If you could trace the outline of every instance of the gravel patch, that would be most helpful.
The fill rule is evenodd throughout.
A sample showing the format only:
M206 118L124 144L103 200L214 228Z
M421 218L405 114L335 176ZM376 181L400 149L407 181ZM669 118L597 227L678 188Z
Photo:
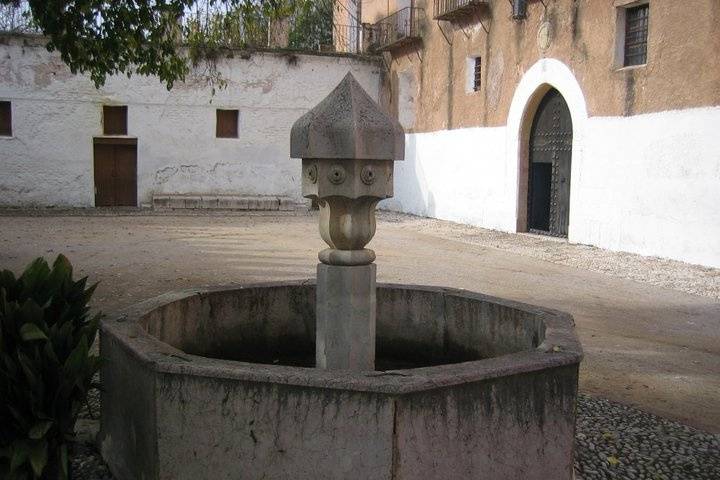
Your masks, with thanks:
M720 435L704 433L679 423L664 419L628 406L581 394L578 402L575 465L578 480L612 479L649 480L720 480Z
M97 449L93 444L83 443L75 443L72 448L70 462L71 464L72 480L114 480L114 478L105 464Z
M664 419L637 409L596 397L580 394L578 401L575 459L576 480L720 480L720 435L705 433L679 423ZM73 446L71 459L74 478L81 480L113 480L96 447L89 443L77 443ZM96 391L89 402L91 412L99 407L99 396Z
M107 467L100 454L94 441L94 437L99 427L100 411L100 391L96 389L91 389L88 394L86 405L80 411L76 428L76 437L78 441L71 447L71 468L73 480L115 480ZM94 382L99 382L99 375L95 375Z
M624 252L616 252L581 244L572 244L563 239L527 234L508 233L439 220L386 211L380 211L378 217L380 221L394 223L397 227L479 246L493 248L554 263L591 271L711 298L720 299L720 269L705 267L657 257L650 257Z
M99 420L100 416L100 392L97 388L93 388L88 393L85 405L81 409L78 416L79 419L95 420ZM99 384L100 381L98 373L93 377L93 382ZM97 348L97 342L95 342L94 348Z

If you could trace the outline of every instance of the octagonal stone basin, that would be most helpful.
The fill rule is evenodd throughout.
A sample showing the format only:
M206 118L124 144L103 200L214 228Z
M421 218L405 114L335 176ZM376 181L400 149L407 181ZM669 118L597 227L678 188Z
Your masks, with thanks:
M308 281L174 292L140 304L103 323L101 331L102 381L101 451L118 480L153 479L193 480L210 479L571 479L578 371L582 353L570 315L466 291L445 288L380 284L377 291L377 371L359 372L329 371L314 368L315 285Z

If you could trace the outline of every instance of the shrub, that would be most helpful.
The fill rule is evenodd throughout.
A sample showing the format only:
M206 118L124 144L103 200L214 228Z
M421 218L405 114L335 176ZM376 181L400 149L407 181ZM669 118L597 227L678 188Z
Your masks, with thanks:
M91 315L87 305L97 285L86 288L87 277L73 282L71 263L63 256L59 254L51 269L43 258L38 258L30 264L18 279L8 270L0 271L0 400L0 479L69 479L68 442L73 438L76 419L90 388L94 387L92 380L99 367L99 356L88 353L98 330L100 314Z

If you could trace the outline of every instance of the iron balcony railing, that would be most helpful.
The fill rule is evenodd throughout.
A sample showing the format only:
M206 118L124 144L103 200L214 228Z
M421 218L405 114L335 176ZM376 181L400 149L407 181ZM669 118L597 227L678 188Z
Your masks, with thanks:
M464 16L467 16L480 7L487 5L488 0L434 0L434 18L440 20L454 20Z
M420 23L425 10L413 7L406 7L378 21L373 27L373 31L371 47L379 51L386 50L419 40L421 38L420 31Z
M345 25L333 24L333 44L335 52L350 53L357 54L362 53L362 26L358 25Z

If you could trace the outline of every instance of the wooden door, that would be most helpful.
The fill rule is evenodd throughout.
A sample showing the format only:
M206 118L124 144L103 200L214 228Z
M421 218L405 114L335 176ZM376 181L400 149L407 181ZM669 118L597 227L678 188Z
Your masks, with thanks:
M530 133L528 197L528 231L556 236L567 237L569 218L571 160L572 148L572 121L566 102L557 90L552 89L542 99L534 118Z
M137 143L108 143L102 139L95 139L94 150L95 206L137 206Z

